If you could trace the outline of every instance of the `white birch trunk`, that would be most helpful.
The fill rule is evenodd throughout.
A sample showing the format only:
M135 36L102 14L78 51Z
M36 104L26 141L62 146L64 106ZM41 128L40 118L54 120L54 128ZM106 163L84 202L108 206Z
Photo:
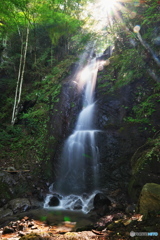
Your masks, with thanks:
M21 50L21 54L19 67L18 76L17 82L15 95L14 104L12 115L12 117L11 124L14 125L15 121L15 114L17 105L18 95L19 87L21 72L22 65L23 55L23 39L22 41Z
M22 87L24 76L25 67L26 59L27 50L28 46L29 32L29 25L27 28L26 38L26 42L24 51L23 64L21 76L20 85L19 91L18 104L19 105L21 98Z
M29 25L27 28L26 36L26 40L24 50L24 55L23 52L23 40L22 42L21 53L19 69L17 83L15 95L14 105L13 109L12 118L11 124L14 125L17 117L19 104L21 99L22 88L24 76L25 67L26 61L26 57L28 45L29 33Z

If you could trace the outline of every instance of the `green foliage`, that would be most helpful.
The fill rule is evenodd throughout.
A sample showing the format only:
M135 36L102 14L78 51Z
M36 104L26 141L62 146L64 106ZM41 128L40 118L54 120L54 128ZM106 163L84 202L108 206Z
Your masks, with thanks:
M144 19L142 23L142 25L146 25L150 26L148 25L155 23L159 17L159 1L157 0L153 1L150 1L149 5L145 7L144 15Z
M13 127L13 126L8 125L5 130L3 129L0 134L0 139L1 143L4 142L6 144L13 140L14 141L16 142L17 141L21 138L22 134L22 130L20 126Z
M155 139L149 139L146 144L142 146L142 151L144 147L145 148L148 150L143 151L141 154L139 153L140 149L134 155L132 159L132 173L135 174L136 174L146 168L147 168L148 165L152 164L152 162L160 161L159 149L160 147L160 138L158 137Z
M134 81L141 78L145 73L145 66L144 62L137 49L136 49L130 48L132 49L127 49L122 52L121 54L112 56L110 59L110 65L106 67L105 66L106 70L100 76L101 82L99 85L100 88L108 87L108 91L113 91Z
M159 103L159 93L154 93L149 96L146 95L147 90L146 92L143 88L143 93L141 92L141 102L140 100L138 101L140 102L133 106L132 111L132 118L131 116L126 118L125 121L129 122L138 123L142 123L149 124L149 126L152 126L152 119L153 113L157 111L157 103ZM156 131L153 126L152 129L152 131L154 132ZM140 95L140 94L138 94L138 99ZM146 129L147 131L147 128Z
M22 93L22 106L25 101L35 101L35 105L28 109L19 113L17 123L14 127L9 125L2 125L3 130L0 134L1 160L4 161L9 162L9 164L15 166L16 169L23 168L24 162L28 164L31 168L32 165L31 162L36 163L45 163L46 166L44 170L44 174L49 178L51 173L51 167L49 162L51 149L48 148L51 144L53 147L56 140L54 136L48 132L49 119L49 115L51 111L56 111L55 106L59 100L59 95L61 91L61 85L64 80L70 73L69 69L71 64L76 60L75 56L68 56L60 62L54 62L54 66L50 67L50 73L44 76L45 71L41 73L44 77L24 85L25 87ZM6 98L6 102L2 109L1 118L2 122L7 118L8 114L8 110L12 108L13 98L13 94L11 93L10 97ZM48 58L47 53L43 58Z
M132 111L129 107L129 115L122 120L129 123L140 124L141 128L140 131L156 132L156 128L154 125L154 113L157 112L159 100L160 85L156 83L150 83L151 79L147 76L146 72L145 63L140 54L138 49L132 48L125 50L119 54L113 55L110 59L110 66L105 67L103 71L99 73L98 86L100 90L101 94L107 94L116 90L130 83L134 84L134 83L139 81L142 82L142 78L145 79L146 84L142 86L138 84L139 86L135 90L134 95L135 93L135 98L133 104ZM150 86L148 89L147 84L151 84ZM125 109L128 109L128 106L124 106Z
M148 141L143 145L137 149L131 160L132 170L132 175L131 179L129 183L129 188L128 188L130 196L132 196L136 201L139 197L142 185L140 184L145 184L150 179L150 175L151 173L156 175L159 172L156 170L156 166L159 166L160 159L160 155L159 151L160 147L160 137L158 136L159 132L159 131L155 134L153 139L148 139Z
M115 84L115 87L120 87L125 85L134 80L142 77L144 73L144 63L141 56L140 57L139 53L137 49L128 49L124 51L118 56L118 64L117 68L119 68L118 79Z
M56 50L53 46L49 38L51 32L60 34L55 43L56 45L63 35L67 39L72 38L72 50L78 46L76 42L80 33L75 32L80 28L80 21L64 12L61 12L57 5L61 1L49 1L43 5L43 1L31 1L23 7L19 5L10 5L10 10L13 6L14 11L9 12L4 7L4 16L5 20L10 19L14 27L6 41L5 50L7 54L5 59L0 66L2 71L7 72L8 75L3 78L1 78L0 87L4 92L1 97L2 110L0 114L0 118L2 123L10 121L16 84L16 80L18 73L21 39L17 30L18 29L22 35L25 31L21 26L25 24L26 21L33 21L32 29L30 35L27 57L27 65L25 70L24 89L22 92L22 98L21 102L22 106L25 101L36 101L36 104L32 107L24 111L20 111L18 117L18 124L13 127L7 125L2 125L2 131L0 134L0 139L1 155L2 159L10 160L10 163L19 167L26 161L40 162L43 161L48 163L50 150L48 146L50 142L54 143L55 138L52 134L49 138L48 128L50 111L56 110L55 105L59 100L59 96L61 89L61 81L70 74L70 67L76 60L76 55L61 57L60 61L56 55ZM49 2L53 4L52 8L49 7ZM77 38L72 37L76 33ZM1 39L2 43L4 42L3 36ZM9 30L6 25L5 31ZM35 16L36 6L37 8L36 17ZM5 2L9 4L10 0ZM9 77L13 74L13 78Z
M61 37L64 36L67 38L72 34L76 32L79 28L81 24L82 23L78 20L61 12L56 12L53 10L49 12L48 5L47 7L46 5L47 9L43 9L41 15L40 15L42 19L40 19L41 24L47 25L46 26L47 28L53 45L57 45ZM44 8L44 4L43 7Z

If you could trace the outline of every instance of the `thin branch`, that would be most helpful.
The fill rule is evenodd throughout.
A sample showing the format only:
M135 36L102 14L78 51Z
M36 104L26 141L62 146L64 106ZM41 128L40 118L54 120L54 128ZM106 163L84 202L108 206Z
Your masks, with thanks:
M147 71L152 78L154 80L158 83L160 83L160 78L158 78L158 77L152 69L148 68Z
M150 53L153 59L156 63L159 67L160 65L160 61L156 55L147 43L145 43L141 36L139 32L138 31L137 36L144 48L148 50Z

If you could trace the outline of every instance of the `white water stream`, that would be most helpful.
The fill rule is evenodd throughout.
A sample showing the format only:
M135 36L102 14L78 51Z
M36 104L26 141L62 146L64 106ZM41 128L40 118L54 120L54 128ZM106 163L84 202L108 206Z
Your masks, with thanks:
M53 184L50 188L51 194L48 194L45 201L44 207L47 208L50 206L50 200L54 197L59 199L56 202L57 208L73 210L81 210L84 212L88 212L93 206L93 199L96 193L97 186L98 166L98 161L99 155L98 148L96 145L95 135L99 131L94 129L94 119L95 111L94 92L96 83L98 67L98 64L95 57L80 73L78 79L78 83L84 91L83 100L83 107L79 115L75 128L73 132L68 138L65 142L60 165L60 174L57 182Z

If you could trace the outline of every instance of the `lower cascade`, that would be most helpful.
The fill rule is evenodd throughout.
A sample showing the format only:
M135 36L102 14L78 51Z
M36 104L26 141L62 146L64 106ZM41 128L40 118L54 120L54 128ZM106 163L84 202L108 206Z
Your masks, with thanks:
M57 180L49 187L50 194L48 194L45 200L44 208L48 208L52 207L56 208L72 210L80 210L86 213L90 211L93 207L93 203L94 197L97 192L98 186L98 165L99 153L98 148L96 145L96 135L98 131L94 129L94 119L95 111L94 92L96 83L98 67L98 63L95 57L80 73L76 83L84 90L83 99L83 107L78 117L75 128L73 132L68 138L65 142L61 158L59 173Z

